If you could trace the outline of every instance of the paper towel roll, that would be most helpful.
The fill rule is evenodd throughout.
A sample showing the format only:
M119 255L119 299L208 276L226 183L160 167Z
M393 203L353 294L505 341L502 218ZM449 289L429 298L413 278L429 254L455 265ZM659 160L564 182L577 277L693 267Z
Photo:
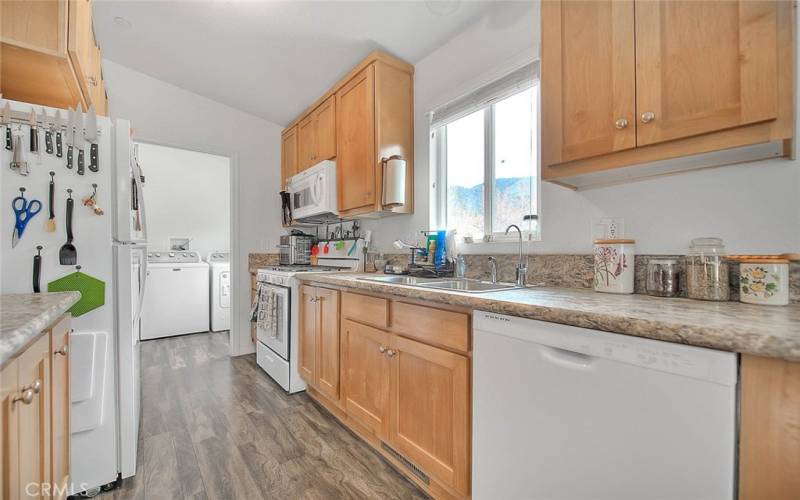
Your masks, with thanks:
M406 188L405 184L406 178L406 160L397 154L388 158L382 158L383 170L383 197L382 204L383 208L390 208L404 205Z

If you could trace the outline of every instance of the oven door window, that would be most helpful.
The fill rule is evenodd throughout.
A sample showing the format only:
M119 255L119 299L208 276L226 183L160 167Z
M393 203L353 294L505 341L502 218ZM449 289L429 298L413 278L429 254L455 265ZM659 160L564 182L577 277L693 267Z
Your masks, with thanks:
M284 287L266 284L261 285L274 291L275 296L274 300L273 312L276 320L264 322L269 326L263 329L260 325L257 329L257 337L259 341L268 347L283 359L288 360L290 324L290 290ZM264 314L269 314L269 311L259 311L259 315Z

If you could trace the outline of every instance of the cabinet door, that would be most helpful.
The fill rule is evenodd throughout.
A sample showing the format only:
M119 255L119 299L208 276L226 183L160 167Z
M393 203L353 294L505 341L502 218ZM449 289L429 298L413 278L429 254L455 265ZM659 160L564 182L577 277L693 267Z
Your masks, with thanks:
M378 435L386 435L388 431L389 358L386 353L389 345L389 334L380 330L347 320L342 322L342 349L344 406L348 415Z
M462 493L469 494L469 438L470 398L469 358L398 336L394 340L392 363L391 413L392 417L390 440L397 450L427 473Z
M777 1L636 1L637 112L639 121L636 143L640 146L705 133L776 118L778 105L777 42Z
M316 351L317 341L316 337L317 323L317 312L315 291L314 287L303 285L301 288L301 303L299 331L299 372L306 382L311 385L316 386L317 382L316 375Z
M39 51L62 55L66 54L67 12L67 0L28 1L12 0L5 0L0 3L0 38L2 42Z
M333 95L327 99L314 111L315 131L315 162L318 162L336 157L336 99Z
M281 166L282 188L286 187L287 180L298 172L298 138L297 125L283 133L282 137L281 158Z
M542 148L543 164L550 165L636 147L634 31L634 0L570 1L542 1Z
M22 402L13 402L14 398L20 395L18 375L18 360L14 360L0 371L0 498L7 499L18 498L19 486L19 464L18 460L19 452L19 412Z
M315 138L313 112L307 116L298 123L298 172L302 171L315 164L314 156L315 146Z
M374 79L374 67L370 66L356 76L341 88L336 95L337 121L337 161L338 207L341 212L374 205L376 200L375 191L377 161L375 151Z
M69 341L70 323L69 318L65 317L51 329L51 337L50 361L51 367L51 404L52 408L51 447L52 484L55 488L53 498L62 498L66 496L69 479L70 449L70 410L71 406L69 386L70 376L69 349Z
M91 0L69 0L69 19L68 52L85 97L90 100L91 90L90 80L94 78L93 71L96 44L93 36L92 19L92 5Z
M20 393L38 387L30 403L26 404L22 401L17 402L19 433L19 484L21 498L31 498L23 489L29 484L49 484L51 474L50 465L50 384L49 335L44 335L22 354L18 359ZM44 494L37 497L44 498Z
M339 400L340 356L339 305L339 291L317 287L316 292L316 305L318 310L317 323L317 372L318 390L334 400Z

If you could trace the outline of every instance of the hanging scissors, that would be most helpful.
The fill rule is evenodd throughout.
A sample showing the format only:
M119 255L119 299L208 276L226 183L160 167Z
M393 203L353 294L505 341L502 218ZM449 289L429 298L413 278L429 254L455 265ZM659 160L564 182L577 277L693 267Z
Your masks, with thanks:
M15 214L15 223L12 235L12 248L16 246L24 231L30 219L40 212L42 208L41 202L35 199L28 201L24 196L25 188L20 186L20 196L16 197L12 200L12 208Z

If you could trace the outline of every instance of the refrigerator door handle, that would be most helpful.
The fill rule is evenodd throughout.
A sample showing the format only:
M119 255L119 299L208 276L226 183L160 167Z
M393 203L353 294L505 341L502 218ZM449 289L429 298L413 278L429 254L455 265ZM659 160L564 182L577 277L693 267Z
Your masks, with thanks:
M142 253L142 261L139 267L140 271L140 286L138 304L138 310L135 315L134 324L141 318L141 314L143 309L143 302L145 294L146 285L147 277L147 259L146 248Z
M147 242L147 221L145 203L143 191L142 174L141 168L138 157L138 144L134 144L134 151L132 161L132 170L134 182L136 183L136 193L138 200L138 207L141 223L143 240Z

